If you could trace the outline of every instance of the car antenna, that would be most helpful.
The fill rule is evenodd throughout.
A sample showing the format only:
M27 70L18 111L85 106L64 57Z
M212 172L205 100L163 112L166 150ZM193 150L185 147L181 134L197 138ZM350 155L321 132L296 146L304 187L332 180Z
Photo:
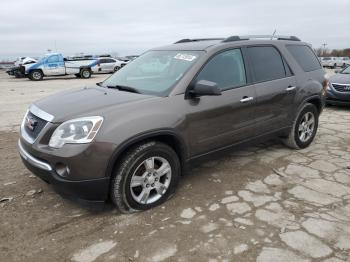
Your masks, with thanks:
M275 29L272 35L270 40L274 40L273 39L276 33L276 29Z

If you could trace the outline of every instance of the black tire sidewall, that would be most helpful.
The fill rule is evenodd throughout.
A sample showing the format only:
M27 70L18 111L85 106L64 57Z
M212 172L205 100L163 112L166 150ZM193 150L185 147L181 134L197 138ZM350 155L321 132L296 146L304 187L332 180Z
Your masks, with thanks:
M87 79L91 77L91 73L90 70L86 69L82 69L80 74L81 76L81 78ZM87 77L84 76L84 72L86 71L89 72L89 76Z
M307 147L312 143L317 132L319 119L319 114L317 109L314 105L310 104L307 104L301 111L298 116L294 129L294 136L295 142L300 149L306 148ZM300 123L303 117L307 112L309 112L313 113L315 120L315 126L311 137L308 141L304 142L301 141L299 137L298 130Z
M132 210L146 210L152 208L161 204L171 197L174 193L179 179L181 170L179 161L178 157L174 151L169 147L163 144L159 143L155 143L154 145L150 146L139 152L130 159L130 162L120 175L122 175L121 188L117 189L121 191L125 205ZM146 159L150 157L154 157L156 156L163 157L168 161L171 167L171 181L169 185L168 189L164 195L160 199L153 203L149 204L140 204L135 201L131 195L130 186L132 176L137 167Z
M30 72L29 77L30 79L34 81L38 81L42 80L43 76L43 73L39 70L34 70ZM40 73L41 75L42 76L38 79L35 79L33 76L34 73Z

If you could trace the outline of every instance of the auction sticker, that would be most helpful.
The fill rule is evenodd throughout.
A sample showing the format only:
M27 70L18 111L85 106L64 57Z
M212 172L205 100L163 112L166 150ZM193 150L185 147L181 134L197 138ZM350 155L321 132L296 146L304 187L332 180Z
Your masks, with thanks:
M194 60L195 58L196 60L196 56L188 54L183 54L179 53L175 55L174 58L177 59L188 61L190 61L190 62Z

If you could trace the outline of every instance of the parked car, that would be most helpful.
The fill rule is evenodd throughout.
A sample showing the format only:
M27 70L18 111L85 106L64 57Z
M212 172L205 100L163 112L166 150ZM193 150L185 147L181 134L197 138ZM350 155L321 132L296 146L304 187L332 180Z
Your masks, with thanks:
M42 80L44 76L59 76L74 75L77 77L86 78L90 78L92 72L92 68L97 64L97 60L88 58L76 59L71 60L64 58L62 54L56 53L50 53L41 58L38 62L33 64L25 65L20 66L20 72L30 79L36 81Z
M350 58L348 57L339 57L340 61L341 67L345 68L346 67L349 65L350 65Z
M92 67L92 71L98 73L111 73L117 71L128 63L128 62L121 61L117 59L113 58L105 57L101 57L97 59L97 64Z
M6 73L11 76L15 76L17 78L25 77L25 76L20 70L20 66L25 65L33 64L37 62L37 60L33 58L29 57L21 57L17 59L15 63L15 66L7 70Z
M323 69L311 47L297 38L277 36L272 41L268 35L265 41L262 36L246 37L233 36L225 39L185 39L168 46L152 49L96 86L54 95L33 103L24 117L18 142L19 152L27 168L45 181L52 184L57 191L64 195L91 201L103 201L110 199L123 213L149 209L160 204L171 197L183 172L194 161L232 147L254 141L259 142L272 137L279 137L291 148L299 149L308 147L316 135L319 116L323 110L328 82Z
M327 104L334 105L350 105L350 65L331 77L330 78L329 85L327 89Z
M337 67L343 67L346 62L339 57L323 57L321 62L323 67L328 67L334 69Z

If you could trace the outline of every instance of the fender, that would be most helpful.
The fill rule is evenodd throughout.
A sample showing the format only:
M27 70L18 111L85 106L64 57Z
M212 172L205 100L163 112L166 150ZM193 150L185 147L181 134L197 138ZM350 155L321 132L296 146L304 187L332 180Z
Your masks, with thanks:
M183 139L175 130L171 129L155 129L138 134L130 138L119 145L117 147L110 158L106 171L106 177L110 177L112 175L113 169L117 160L128 147L139 142L155 137L164 135L171 136L178 142L179 142L179 147L181 154L179 157L182 164L183 165L187 161L188 157L188 150L185 142Z
M303 99L301 103L299 105L296 111L296 112L300 112L299 111L303 105L309 101L313 100L317 100L319 101L321 105L320 112L321 114L324 104L324 102L322 102L322 97L319 95L313 95L309 96Z

